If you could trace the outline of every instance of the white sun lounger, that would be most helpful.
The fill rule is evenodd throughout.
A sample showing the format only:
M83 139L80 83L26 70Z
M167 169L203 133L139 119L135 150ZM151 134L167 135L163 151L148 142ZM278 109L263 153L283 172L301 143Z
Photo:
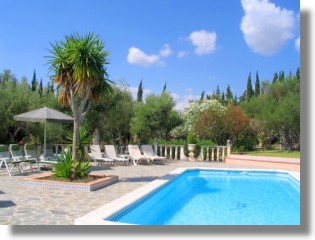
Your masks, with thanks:
M136 165L139 163L144 162L151 164L152 163L152 159L142 154L140 149L138 145L128 145L128 148L129 154L133 161L133 164Z
M153 149L152 145L142 145L141 148L144 156L145 156L151 159L153 161L151 162L158 161L163 161L168 160L165 157L156 155Z
M123 158L118 156L116 152L115 147L114 145L105 145L104 147L105 149L104 154L105 152L106 157L114 160L117 162L121 162L125 164L126 166L129 162L129 158Z

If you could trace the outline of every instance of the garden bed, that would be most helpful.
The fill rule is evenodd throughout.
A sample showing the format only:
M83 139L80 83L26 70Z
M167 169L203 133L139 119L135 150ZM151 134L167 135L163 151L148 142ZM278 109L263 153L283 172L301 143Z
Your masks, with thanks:
M77 191L94 191L101 188L108 186L119 181L119 177L115 175L108 175L90 174L88 179L83 180L73 181L57 179L52 172L48 172L50 173L45 173L33 176L28 177L21 180L20 184L36 187L42 187L46 188L57 189Z

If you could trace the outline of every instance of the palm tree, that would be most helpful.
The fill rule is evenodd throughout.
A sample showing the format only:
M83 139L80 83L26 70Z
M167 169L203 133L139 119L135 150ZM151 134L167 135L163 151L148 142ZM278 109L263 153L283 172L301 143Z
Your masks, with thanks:
M53 72L52 79L55 85L57 83L58 99L62 105L69 105L72 111L74 120L73 129L72 158L74 167L74 163L78 157L78 145L80 124L89 110L92 103L99 100L102 95L111 91L110 81L105 66L108 62L107 58L110 52L103 50L105 45L99 38L92 33L89 33L82 37L78 34L74 34L66 36L64 41L57 42L51 45L52 49L48 51L52 54L48 57L49 59L50 71ZM72 179L76 177L73 169Z

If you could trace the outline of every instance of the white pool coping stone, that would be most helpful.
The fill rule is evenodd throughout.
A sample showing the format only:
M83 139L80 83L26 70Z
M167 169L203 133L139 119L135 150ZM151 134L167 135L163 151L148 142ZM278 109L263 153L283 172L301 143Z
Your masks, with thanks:
M139 200L176 177L184 172L188 170L203 170L226 171L242 171L246 172L253 171L272 172L287 173L300 182L300 173L295 171L290 171L274 169L252 169L230 168L217 168L195 167L188 168L178 168L167 174L121 197L109 203L104 205L89 213L79 218L75 219L75 225L133 225L135 224L130 224L105 220L107 218L115 214Z

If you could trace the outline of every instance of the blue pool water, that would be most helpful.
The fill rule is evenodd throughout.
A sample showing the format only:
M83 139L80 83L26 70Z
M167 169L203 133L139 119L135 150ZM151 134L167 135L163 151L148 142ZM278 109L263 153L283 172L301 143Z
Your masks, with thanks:
M258 171L245 171L205 170L188 170L168 183L132 205L107 219L106 220L132 224L149 225L300 225L300 183L288 174L280 172Z

